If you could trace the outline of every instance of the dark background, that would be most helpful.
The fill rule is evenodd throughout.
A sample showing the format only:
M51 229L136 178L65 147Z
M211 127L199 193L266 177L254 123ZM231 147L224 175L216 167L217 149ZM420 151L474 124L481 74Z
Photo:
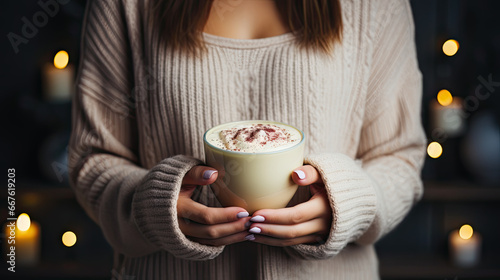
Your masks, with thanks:
M422 174L425 186L425 195L399 227L376 244L380 260L380 270L383 279L500 279L500 137L500 85L491 84L489 88L482 83L482 79L500 83L500 1L488 0L411 0L414 16L419 63L424 79L424 94L422 102L422 118L429 142L436 141L443 146L443 155L437 159L427 158ZM56 15L48 17L47 23L15 53L7 37L10 32L21 34L23 16L30 20L41 8L36 1L2 1L0 5L1 16L0 51L2 57L0 107L2 130L0 141L0 170L16 168L16 214L26 212L41 225L41 261L34 267L17 267L16 278L51 279L111 279L112 254L97 225L90 220L76 202L68 186L65 153L70 130L71 101L55 102L46 100L42 93L41 69L43 64L51 61L56 52L64 48L70 55L70 64L78 66L79 40L86 1L72 0L61 6ZM472 268L460 268L451 263L448 251L448 234L463 224L470 224L483 236L481 262ZM436 98L437 91L444 88L450 90L454 97L463 97L463 121L466 128L457 135L447 135L431 125L431 104ZM458 53L451 57L444 55L440 47L450 37L461 43ZM68 230L75 232L78 238L76 245L68 249L61 242L61 234ZM0 193L0 221L7 221L7 191ZM2 260L0 275L11 276ZM482 95L479 99L475 90L482 85Z

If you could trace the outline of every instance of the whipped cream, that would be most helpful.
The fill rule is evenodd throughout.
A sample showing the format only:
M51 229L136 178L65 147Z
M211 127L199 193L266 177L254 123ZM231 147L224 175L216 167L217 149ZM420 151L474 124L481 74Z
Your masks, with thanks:
M211 144L221 149L232 151L251 153L266 152L271 152L285 149L293 146L299 143L302 139L301 133L296 129L292 127L277 123L255 122L250 122L246 123L237 123L226 126L217 127L212 131L207 134L207 141Z

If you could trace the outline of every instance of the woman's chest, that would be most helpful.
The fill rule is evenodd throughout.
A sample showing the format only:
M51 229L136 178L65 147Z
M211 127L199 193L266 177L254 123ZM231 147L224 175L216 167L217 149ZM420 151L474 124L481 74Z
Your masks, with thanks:
M338 135L346 136L346 122L355 118L360 118L358 110L360 104L353 95L352 75L346 68L341 58L299 49L292 44L276 47L245 49L208 46L207 52L199 57L192 57L170 52L166 52L157 57L158 62L152 73L157 84L151 92L148 100L149 104L148 118L156 123L161 123L161 129L157 137L168 137L172 143L169 153L185 152L197 156L202 154L202 144L201 137L204 131L213 126L227 122L251 119L262 119L288 123L300 128L309 136L308 152L315 152L329 148L344 146L343 141Z
M324 109L350 94L349 90L350 86L345 83L341 64L330 57L299 50L291 44L287 46L255 49L237 49L210 47L204 55L196 58L170 54L161 70L156 73L162 78L162 91L157 93L163 96L165 103L174 115L182 115L186 109L194 109L204 117L215 122L234 121L235 119L282 118L292 119L303 114L322 114Z

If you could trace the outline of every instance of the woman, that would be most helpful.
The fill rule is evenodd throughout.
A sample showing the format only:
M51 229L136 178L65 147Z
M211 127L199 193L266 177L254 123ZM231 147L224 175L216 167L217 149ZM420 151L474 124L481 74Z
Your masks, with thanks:
M112 1L91 1L88 5L82 40L82 55L73 110L73 127L70 149L71 183L81 204L98 224L115 251L114 279L378 279L378 269L373 244L398 224L423 193L419 173L423 161L425 140L420 121L421 76L416 59L411 12L407 1L393 0L230 1L116 0ZM289 207L282 209L262 209L249 216L242 207L221 207L206 185L214 182L218 173L203 164L202 132L218 124L246 119L263 119L287 123L302 129L308 137L305 164L290 175L300 187Z

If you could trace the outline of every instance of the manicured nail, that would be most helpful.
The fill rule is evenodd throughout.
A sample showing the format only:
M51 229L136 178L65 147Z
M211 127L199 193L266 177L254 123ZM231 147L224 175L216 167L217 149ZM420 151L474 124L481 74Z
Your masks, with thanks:
M238 214L236 215L238 219L246 217L250 216L249 215L249 213L247 212L238 212L240 213L236 213Z
M255 240L255 236L252 234L245 236L245 239L251 241Z
M216 170L207 170L205 171L204 171L203 175L203 179L207 180L211 178L211 177L214 173L218 173L217 172Z
M254 233L256 234L261 233L261 229L258 227L252 227L249 231L250 233Z
M253 217L249 220L252 222L264 222L265 220L266 219L262 216L258 215Z
M249 226L253 224L252 223L251 221L247 221L245 224L245 228L251 227Z
M306 177L305 173L301 170L294 170L296 171L292 171L298 176L299 180L300 178L301 180L306 178Z

